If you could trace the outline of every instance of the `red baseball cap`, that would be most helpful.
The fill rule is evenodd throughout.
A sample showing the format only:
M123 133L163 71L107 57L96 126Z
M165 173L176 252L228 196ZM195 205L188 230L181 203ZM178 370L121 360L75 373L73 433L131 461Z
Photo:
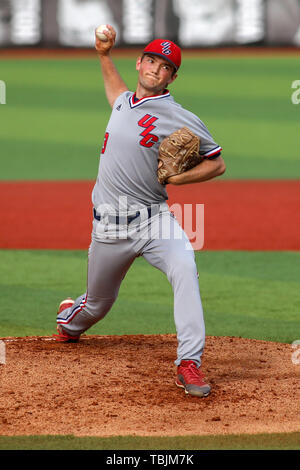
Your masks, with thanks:
M155 39L146 46L143 52L144 54L146 53L156 55L162 57L172 64L175 67L176 71L179 69L181 62L181 49L174 42L164 39Z

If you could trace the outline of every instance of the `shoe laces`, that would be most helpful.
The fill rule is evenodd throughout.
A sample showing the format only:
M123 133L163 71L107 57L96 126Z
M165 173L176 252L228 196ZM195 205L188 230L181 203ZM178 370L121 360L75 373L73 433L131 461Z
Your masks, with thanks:
M66 333L62 330L61 330L59 326L57 326L57 330L58 334L53 334L52 336L58 341L62 341L62 342L69 339L78 339L76 338L71 336Z
M58 325L57 327L57 330L58 334L53 334L52 336L58 341L62 341L68 338L68 335L67 335L59 329Z
M183 373L186 383L199 384L200 381L202 385L204 384L203 380L204 376L203 372L199 369L193 361L187 361L182 365L180 367L181 371L183 368Z

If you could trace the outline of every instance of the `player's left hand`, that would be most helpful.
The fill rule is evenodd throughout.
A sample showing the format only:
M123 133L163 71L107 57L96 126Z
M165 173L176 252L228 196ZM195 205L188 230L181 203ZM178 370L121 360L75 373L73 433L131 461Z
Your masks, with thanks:
M166 178L163 184L172 184L176 185L181 184L181 174L176 174L178 175L169 176L171 177ZM162 166L163 164L161 160L159 160L158 165L158 171Z
M203 160L199 153L200 145L200 138L196 135L188 128L184 126L163 139L159 146L158 165L157 175L159 183L164 184L166 181L171 182L170 177L184 173L198 164Z

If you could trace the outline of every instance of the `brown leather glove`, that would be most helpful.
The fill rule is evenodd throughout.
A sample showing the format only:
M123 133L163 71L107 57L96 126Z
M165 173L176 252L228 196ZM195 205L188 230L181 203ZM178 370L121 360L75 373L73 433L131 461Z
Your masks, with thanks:
M161 143L159 148L158 169L157 173L158 177L158 181L163 185L169 177L175 175L180 174L192 168L202 162L203 158L199 155L200 143L200 138L193 133L189 128L183 127L165 138Z

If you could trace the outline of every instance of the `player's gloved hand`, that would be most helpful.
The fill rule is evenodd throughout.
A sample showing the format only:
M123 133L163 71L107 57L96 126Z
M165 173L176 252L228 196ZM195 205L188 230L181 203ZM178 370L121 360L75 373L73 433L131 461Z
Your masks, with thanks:
M157 171L158 181L162 184L172 183L171 177L182 174L202 162L203 158L201 157L199 152L200 148L200 138L193 133L188 127L183 127L177 130L163 140L159 146L158 169ZM172 184L176 184L175 180Z
M175 184L180 184L180 174L175 175L171 176L170 176L165 179L164 180L162 184L172 184L177 185ZM158 165L158 171L163 165L163 164L161 160L159 160ZM159 174L159 171L158 172Z
M112 26L108 24L107 25L107 30L109 31L103 31L103 32L108 39L107 41L101 41L96 35L96 30L95 33L95 48L98 54L104 56L104 55L108 55L113 46L114 46L116 38L116 32Z

